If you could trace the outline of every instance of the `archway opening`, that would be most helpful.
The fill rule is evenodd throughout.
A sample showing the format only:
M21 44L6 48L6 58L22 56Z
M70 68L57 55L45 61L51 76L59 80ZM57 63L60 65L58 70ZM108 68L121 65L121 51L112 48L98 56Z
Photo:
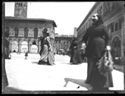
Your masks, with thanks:
M23 41L21 44L21 52L26 53L24 52L28 52L28 42L27 41Z
M117 57L121 57L121 39L120 41L119 37L115 37L113 40L112 45L112 54L114 58Z
M11 51L14 52L18 52L18 42L16 41L12 41L12 47Z

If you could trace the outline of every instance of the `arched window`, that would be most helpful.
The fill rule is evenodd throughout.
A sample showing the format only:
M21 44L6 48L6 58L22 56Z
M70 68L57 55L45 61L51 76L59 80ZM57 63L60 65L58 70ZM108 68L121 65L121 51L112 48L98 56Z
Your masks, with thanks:
M37 39L38 35L38 28L34 28L34 38Z
M28 36L28 32L29 30L26 26L24 29L24 37L27 38Z
M122 28L122 25L124 21L124 18L123 17L119 19L119 30L123 29Z
M114 32L114 23L113 21L110 25L111 32Z
M113 53L115 57L120 57L121 55L121 42L119 38L117 37L115 37L112 43L113 43L113 47L112 48L114 52Z
M18 33L19 31L18 27L15 27L15 37L18 37Z
M118 29L118 23L116 21L115 26L115 31L119 30Z

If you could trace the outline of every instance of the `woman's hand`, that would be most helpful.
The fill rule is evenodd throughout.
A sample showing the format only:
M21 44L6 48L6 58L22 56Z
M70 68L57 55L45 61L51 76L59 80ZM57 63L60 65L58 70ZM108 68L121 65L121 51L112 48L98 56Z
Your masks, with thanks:
M107 45L106 48L107 50L111 50L111 46Z
M86 44L84 42L83 44L82 42L81 49L85 49L86 48Z

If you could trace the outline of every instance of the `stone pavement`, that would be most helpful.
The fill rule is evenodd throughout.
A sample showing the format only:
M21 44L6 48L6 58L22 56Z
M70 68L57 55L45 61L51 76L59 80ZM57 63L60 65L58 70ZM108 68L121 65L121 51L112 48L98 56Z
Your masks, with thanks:
M29 59L25 60L24 54L20 54L13 53L15 54L11 54L12 59L6 61L5 67L6 67L7 76L9 83L9 84L8 88L12 87L23 91L60 91L86 91L88 90L85 85L85 87L76 88L79 86L77 84L70 82L69 82L65 88L64 84L65 86L65 78L80 79L85 80L86 78L87 68L87 64L85 63L80 64L76 65L70 65L69 62L69 57L65 55L66 56L60 55L55 55L55 65L50 66L46 65L38 65L37 63L39 59L39 54L29 54L28 58ZM115 70L114 69L112 73L113 77L114 87L110 88L110 90L124 90L124 74L121 72Z

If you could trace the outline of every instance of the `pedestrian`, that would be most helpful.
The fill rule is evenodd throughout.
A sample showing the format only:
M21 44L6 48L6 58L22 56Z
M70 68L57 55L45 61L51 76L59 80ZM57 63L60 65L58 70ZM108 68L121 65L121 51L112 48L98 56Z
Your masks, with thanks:
M85 49L86 48L85 43L81 43L81 49L80 47L81 51L81 55L80 55L83 62L86 62Z
M41 40L44 40L40 42L42 42L42 47L41 45L42 49L40 51L40 59L38 63L38 64L45 65L50 65L54 64L54 53L52 52L53 50L52 49L52 45L51 45L49 33L47 33L47 29L46 27L43 31L43 39Z
M25 59L27 59L28 55L28 50L25 54Z
M83 40L86 46L86 52L85 50L86 54L85 52L87 59L88 67L87 72L87 76L86 83L90 84L92 86L92 90L95 91L108 91L108 88L113 86L112 81L111 79L108 83L109 85L106 87L104 87L107 82L107 78L103 75L102 76L98 69L96 64L98 61L103 55L105 51L106 47L107 45L108 47L109 38L106 28L103 23L103 21L101 15L100 15L96 13L96 14L93 15L90 19L92 20L92 24L87 30L84 36L83 35Z
M77 45L76 38L73 38L73 39L70 46L69 51L70 49L70 63L72 64L76 64L77 62L76 61L76 57Z
M5 31L5 35L4 46L4 50L5 54L4 55L5 59L10 59L9 54L10 56L9 45L9 36Z
M11 51L9 51L9 57L11 60L12 55L11 57Z

